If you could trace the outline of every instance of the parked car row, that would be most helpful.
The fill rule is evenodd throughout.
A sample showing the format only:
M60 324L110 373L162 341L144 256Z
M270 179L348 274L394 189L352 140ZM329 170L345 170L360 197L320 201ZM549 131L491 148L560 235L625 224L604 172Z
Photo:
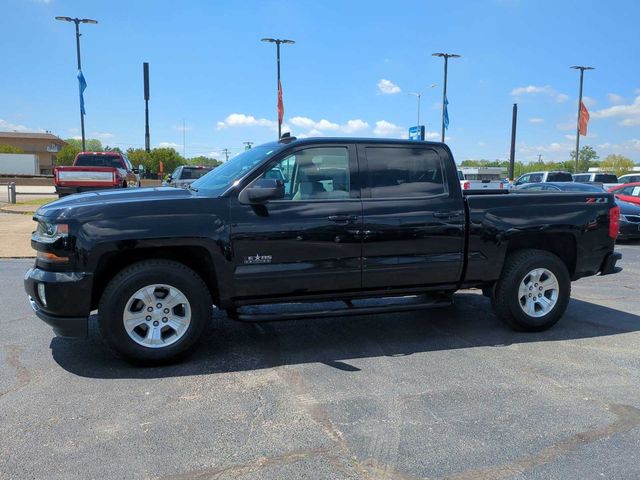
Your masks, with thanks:
M622 190L631 193L631 189L635 196L629 195L616 195L615 201L620 210L620 227L618 239L623 240L635 240L640 239L640 182L636 185L630 186L623 186ZM575 182L548 182L546 183L531 183L520 186L516 191L525 193L542 192L552 193L565 192L573 193L584 192L603 193L604 189L598 184L594 184ZM609 190L614 194L622 188L620 187Z

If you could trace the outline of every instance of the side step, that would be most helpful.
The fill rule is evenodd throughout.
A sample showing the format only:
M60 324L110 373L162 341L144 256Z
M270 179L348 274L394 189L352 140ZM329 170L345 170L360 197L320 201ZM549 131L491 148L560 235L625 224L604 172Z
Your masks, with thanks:
M385 297L323 302L278 303L272 304L243 306L234 310L229 316L235 320L250 322L301 319L329 316L345 316L374 314L420 310L450 306L453 302L450 296L411 295L398 297Z

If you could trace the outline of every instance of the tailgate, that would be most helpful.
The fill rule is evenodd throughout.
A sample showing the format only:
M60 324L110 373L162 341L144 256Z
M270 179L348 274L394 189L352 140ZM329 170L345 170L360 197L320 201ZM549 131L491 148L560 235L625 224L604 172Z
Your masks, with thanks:
M62 186L82 186L101 187L99 186L109 187L116 184L116 169L109 167L59 167L55 169L55 184Z

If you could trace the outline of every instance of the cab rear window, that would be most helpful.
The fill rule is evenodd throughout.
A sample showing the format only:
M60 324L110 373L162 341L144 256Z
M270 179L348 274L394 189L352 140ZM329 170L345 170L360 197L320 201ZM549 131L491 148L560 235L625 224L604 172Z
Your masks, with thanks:
M573 181L573 177L570 173L560 172L551 172L548 174L547 181L550 182L569 182Z
M605 183L617 183L618 181L616 175L612 174L596 174L594 178L594 182Z
M73 166L109 167L123 169L123 161L121 157L116 155L98 155L84 154L78 156Z

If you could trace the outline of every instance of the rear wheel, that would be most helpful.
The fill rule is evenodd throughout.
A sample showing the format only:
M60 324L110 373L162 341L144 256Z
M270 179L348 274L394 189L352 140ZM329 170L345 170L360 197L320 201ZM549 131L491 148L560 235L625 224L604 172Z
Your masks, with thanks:
M207 287L199 276L192 270L180 263L166 260L148 260L132 265L115 276L107 286L100 301L99 310L99 326L103 337L110 347L128 360L150 364L168 362L179 358L190 352L195 345L212 314L212 301Z
M501 277L496 285L493 306L499 318L514 329L522 331L540 331L550 328L559 320L567 308L570 297L571 282L567 268L560 258L549 252L540 250L528 249L515 252L507 258Z

